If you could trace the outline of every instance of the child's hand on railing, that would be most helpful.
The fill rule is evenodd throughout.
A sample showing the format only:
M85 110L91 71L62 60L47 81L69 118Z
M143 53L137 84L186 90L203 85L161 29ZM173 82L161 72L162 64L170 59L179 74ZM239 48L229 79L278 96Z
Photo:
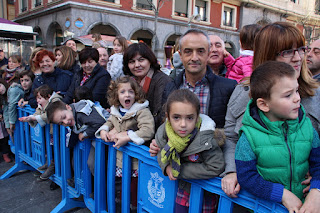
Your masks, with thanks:
M18 106L22 108L29 103L27 102L29 101L24 101L24 100L22 97L18 102Z
M301 200L294 194L290 191L286 189L284 189L282 199L282 204L288 209L289 213L295 213L299 212L300 207L301 209L302 204Z
M107 135L109 141L114 141L116 133L117 134L118 133L116 129L114 128L108 132Z
M119 132L121 133L117 133L114 138L114 141L115 143L113 147L117 148L121 148L120 147L125 145L131 140L128 135L127 132Z
M84 135L83 133L79 133L78 137L80 141L82 141L86 138L89 138L85 136Z
M105 141L105 142L109 142L108 136L108 132L104 130L102 130L101 129L100 134L101 139Z
M319 213L320 211L320 191L317 189L313 189L315 188L311 189L303 205L299 211L299 213L308 213L306 212L315 213Z
M157 144L155 139L154 138L150 144L150 148L149 150L150 156L154 157L152 156L157 156L157 155L160 150L160 149Z
M34 116L25 116L27 117L23 117L17 118L20 120L18 121L24 122L28 122L36 120Z
M166 172L170 180L176 180L178 179L174 177L172 173L172 166L169 164L166 168Z

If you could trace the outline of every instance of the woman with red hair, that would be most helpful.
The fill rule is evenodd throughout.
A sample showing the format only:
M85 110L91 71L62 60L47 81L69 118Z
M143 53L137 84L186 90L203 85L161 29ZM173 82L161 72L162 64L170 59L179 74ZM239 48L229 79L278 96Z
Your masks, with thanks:
M37 105L36 99L33 94L34 89L35 89L42 85L46 84L50 87L56 92L60 92L60 94L64 95L70 86L73 75L74 74L69 71L60 69L60 68L54 66L55 58L54 54L50 51L46 50L41 50L36 56L36 61L35 59L36 67L37 65L40 69L42 73L41 75L37 76L33 83L32 88L32 96L29 102L30 106L36 109Z

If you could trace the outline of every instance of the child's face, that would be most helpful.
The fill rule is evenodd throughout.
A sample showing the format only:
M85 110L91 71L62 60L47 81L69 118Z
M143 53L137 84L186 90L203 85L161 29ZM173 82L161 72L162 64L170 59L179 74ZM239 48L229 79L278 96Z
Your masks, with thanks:
M276 81L275 85L272 87L271 91L270 100L265 100L267 108L267 111L262 110L269 119L271 121L282 121L290 119L295 119L298 117L298 113L300 106L300 96L298 92L298 84L297 79L293 78L283 77Z
M117 39L113 42L114 48L113 49L115 53L121 53L122 51L122 47L118 40Z
M56 110L53 117L53 123L65 126L74 126L75 124L75 122L72 110L70 106L68 104L67 106L67 110Z
M196 109L192 104L183 102L172 102L170 108L170 114L168 115L167 116L172 127L175 133L177 134L181 137L185 137L189 135L193 130L195 127L198 117L196 110Z
M0 84L0 95L4 95L6 91L6 89L4 85L2 84Z
M118 98L121 106L126 109L130 109L131 107L135 102L135 92L132 88L130 84L131 83L120 83L118 87Z
M36 99L36 100L39 106L40 105L44 108L49 101L49 98L46 98L42 97L38 92Z
M26 75L24 75L21 79L20 77L20 82L22 87L25 91L30 89L32 85L32 81L30 77Z

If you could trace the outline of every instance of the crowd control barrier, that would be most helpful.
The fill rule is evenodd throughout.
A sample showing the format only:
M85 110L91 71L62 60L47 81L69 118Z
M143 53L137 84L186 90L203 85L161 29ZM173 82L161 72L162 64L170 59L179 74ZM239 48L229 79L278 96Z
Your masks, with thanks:
M50 212L63 212L76 207L85 207L94 212L107 212L114 213L120 211L126 213L132 212L132 205L130 205L131 179L131 163L133 158L138 159L139 165L139 169L137 197L137 212L154 212L152 213L164 212L169 213L174 212L175 204L175 197L177 189L177 181L170 181L169 178L163 175L155 157L151 157L146 146L139 146L129 142L127 145L118 149L113 148L113 143L107 143L99 139L94 138L81 141L72 149L66 148L66 142L67 128L56 125L52 125L52 137L50 133L50 124L42 128L38 125L32 129L27 123L17 122L14 137L14 141L10 144L12 150L15 154L15 165L0 177L0 179L5 179L22 169L35 170L46 162L50 163L52 159L55 163L55 174L49 178L61 187L62 195L62 201ZM221 178L216 178L205 180L186 180L191 183L190 205L189 212L196 213L202 211L202 204L204 191L208 191L220 196L217 209L217 213L232 213L234 203L257 212L266 213L287 213L286 208L280 204L267 201L257 198L242 189L237 198L230 198L221 190ZM120 191L117 187L115 175L116 167L116 155L117 149L123 153L121 189L121 195L120 199L116 199L116 194ZM87 165L87 161L92 143L95 147L95 168L94 175L92 175ZM18 108L18 112L19 117L33 114L34 110L29 107ZM51 140L54 145L49 145Z

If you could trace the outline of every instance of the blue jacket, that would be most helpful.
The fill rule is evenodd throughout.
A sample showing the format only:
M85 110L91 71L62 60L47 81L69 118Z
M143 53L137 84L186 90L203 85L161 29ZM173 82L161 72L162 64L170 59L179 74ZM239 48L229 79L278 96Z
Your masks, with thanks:
M91 75L85 82L83 85L90 89L92 92L94 101L99 101L102 106L102 107L107 108L108 106L106 95L108 87L110 83L111 78L109 73L102 67L98 64L94 67L94 68ZM68 90L63 100L65 103L70 104L72 103L74 96L74 92L76 88L80 86L81 81L83 77L83 68L76 73L74 75L72 81Z
M223 128L225 123L225 118L227 109L227 105L230 97L237 83L235 80L228 79L215 75L209 66L207 66L207 71L205 75L209 83L210 91L210 97L208 111L208 116L212 118L216 124L216 128ZM183 83L183 75L186 73L183 70L173 81L168 84L164 91L163 98L163 105L171 92L175 90L180 88Z
M8 90L7 94L8 98L3 105L3 113L5 124L5 128L10 128L10 124L15 124L15 123L17 120L17 105L18 101L22 98L24 94L24 90L22 89L21 85L17 83L13 83L8 89Z
M32 86L32 90L30 98L29 104L32 108L36 108L37 106L36 98L33 94L35 89L41 86L46 84L50 87L56 92L60 91L60 95L65 95L71 83L73 74L69 71L63 70L59 68L55 67L54 71L51 73L43 73L37 77L35 79Z

